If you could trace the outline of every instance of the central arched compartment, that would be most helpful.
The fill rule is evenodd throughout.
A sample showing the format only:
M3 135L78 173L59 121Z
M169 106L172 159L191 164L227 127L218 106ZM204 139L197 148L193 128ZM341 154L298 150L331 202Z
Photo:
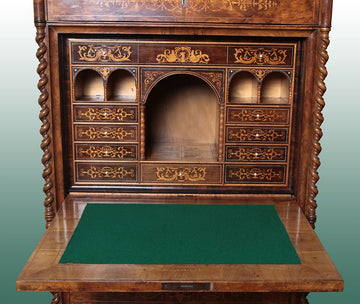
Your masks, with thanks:
M161 161L217 161L218 153L217 148L218 144L219 122L219 103L216 94L207 82L196 76L188 74L176 74L168 76L157 83L153 88L149 94L146 103L146 147L145 151L147 160Z

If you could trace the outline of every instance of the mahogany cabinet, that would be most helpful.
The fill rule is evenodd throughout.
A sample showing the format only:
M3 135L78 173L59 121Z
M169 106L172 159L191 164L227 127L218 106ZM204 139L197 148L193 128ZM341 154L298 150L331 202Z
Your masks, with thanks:
M41 93L39 98L43 155L46 233L17 281L18 290L49 291L55 295L52 303L87 303L154 302L179 303L202 302L261 303L307 303L306 296L311 291L342 291L343 281L313 231L316 219L316 203L321 131L323 115L328 38L331 24L332 0L326 0L89 0L34 0L40 79L38 86ZM220 204L274 204L302 261L298 269L294 266L198 265L147 266L131 265L58 265L59 260L86 204L91 202Z

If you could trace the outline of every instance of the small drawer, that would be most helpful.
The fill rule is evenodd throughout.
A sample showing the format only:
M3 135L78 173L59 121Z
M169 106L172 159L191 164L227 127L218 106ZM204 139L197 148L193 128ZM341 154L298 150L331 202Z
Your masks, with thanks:
M175 164L157 163L155 164L142 164L141 169L141 182L148 183L164 183L187 184L221 184L221 165L195 164L191 165Z
M245 162L251 161L270 162L287 161L287 146L280 147L276 146L243 146L237 145L235 146L226 146L226 161L247 161Z
M137 142L138 138L138 129L137 125L75 125L74 130L75 128L75 141L106 141L115 142L113 141L120 142Z
M76 64L83 63L88 63L111 64L122 64L137 63L138 53L138 46L134 44L125 43L120 41L109 42L93 41L86 41L78 42L80 41L73 42L72 40L71 47L72 63Z
M251 66L282 67L292 67L294 60L294 46L284 45L240 45L236 46L230 46L228 54L228 64L234 64L244 66Z
M138 148L136 144L75 144L76 158L78 160L98 160L125 161L138 160L137 153Z
M226 127L226 141L229 143L236 143L247 142L252 143L256 142L267 143L288 143L288 128L277 128L255 127Z
M284 184L286 180L286 165L256 165L258 166L250 165L225 165L225 183L236 184Z
M95 163L76 163L76 178L77 182L92 182L127 183L137 182L138 178L137 173L137 165L133 164Z
M135 106L91 106L74 106L74 118L75 122L90 121L94 122L98 121L105 122L137 122L137 107Z
M275 108L254 108L248 107L246 108L232 107L227 109L227 123L253 123L260 124L258 123L271 124L288 124L290 117L288 108L281 109Z
M193 65L226 64L227 47L224 45L207 45L193 44L189 43L183 44L172 44L156 43L154 44L141 44L139 47L139 61L144 64L168 64Z

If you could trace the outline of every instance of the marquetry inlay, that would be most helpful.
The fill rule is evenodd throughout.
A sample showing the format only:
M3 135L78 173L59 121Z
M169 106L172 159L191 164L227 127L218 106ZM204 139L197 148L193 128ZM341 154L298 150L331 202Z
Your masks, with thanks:
M270 70L254 69L250 69L249 71L253 73L258 79L258 80L262 81L265 76L272 71Z
M273 129L248 129L236 128L234 129L230 129L228 135L229 140L234 141L267 141L271 142L276 141L285 141L286 139L286 132L282 130L280 131Z
M276 160L278 161L287 159L285 153L286 149L283 147L278 148L272 147L254 147L248 146L250 147L228 147L227 152L227 159L231 160L248 161L272 161Z
M105 45L97 46L93 44L86 45L79 45L78 48L79 60L83 61L92 62L100 61L101 62L115 62L130 61L130 56L132 52L130 46L114 45L115 46Z
M128 129L130 128L125 129L124 127L80 127L78 130L79 137L82 138L94 140L99 139L107 140L105 139L118 140L122 140L126 139L130 140L134 140L137 138L136 129Z
M79 110L77 113L77 117L92 121L96 120L100 120L117 121L135 120L136 116L135 115L135 110L130 109L118 108L88 108L85 110Z
M84 147L80 147L78 151L79 155L91 158L104 158L104 159L108 158L113 159L136 158L136 150L135 146L125 147L127 146L115 146L105 145L101 146L95 145L89 145L91 146Z
M134 178L136 173L134 168L128 169L127 169L123 167L110 167L106 166L102 167L97 167L91 166L88 170L82 169L81 168L80 175L83 176L88 175L91 179L102 178L121 179L119 180L124 179L128 177Z
M235 121L246 122L263 122L261 123L270 122L272 123L277 122L288 123L288 110L284 110L262 109L249 109L245 108L243 109L229 109L229 116L227 120L237 122Z
M240 181L248 180L261 181L265 181L282 180L283 178L283 172L281 171L275 170L272 168L251 168L253 167L248 168L242 167L243 168L234 169L230 169L228 172L228 176L230 179L234 179L234 178Z
M191 47L187 46L183 46L179 47L175 47L174 49L166 49L162 54L158 54L155 60L159 63L199 63L206 64L210 62L210 58L209 55L204 53L200 50L193 50Z
M239 48L235 48L235 52L234 55L235 59L235 63L247 64L270 65L279 65L286 64L287 53L287 49L269 48L262 48L243 47Z
M157 181L176 182L181 182L188 181L192 182L201 181L205 181L206 172L206 168L202 167L183 168L179 167L178 168L168 167L157 167L156 170Z

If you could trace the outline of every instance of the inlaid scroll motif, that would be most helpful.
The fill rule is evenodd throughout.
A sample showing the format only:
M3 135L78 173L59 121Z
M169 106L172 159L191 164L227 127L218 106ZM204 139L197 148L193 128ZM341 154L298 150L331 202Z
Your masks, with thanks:
M110 68L104 67L99 67L101 68L96 68L96 69L100 74L103 78L105 80L107 80L109 77L112 70Z
M152 84L159 78L169 72L165 71L152 71L146 70L148 71L144 71L143 76L144 80L143 81L143 92L147 92L147 91Z
M117 62L130 61L130 57L132 53L131 51L131 47L129 46L114 45L114 46L105 45L97 46L93 44L87 45L79 45L78 48L79 60L90 62L97 62L95 61L104 62Z
M279 131L274 129L230 129L228 135L229 140L234 141L260 141L258 142L264 141L268 141L272 142L277 141L285 141L286 139L286 131L284 130Z
M228 177L231 179L235 178L240 181L248 180L261 181L267 181L282 180L283 178L283 172L278 170L274 170L273 168L240 168L236 169L229 169L228 173Z
M122 108L89 108L86 110L78 110L77 113L77 117L81 119L82 118L86 120L95 121L93 120L112 121L131 121L135 120L136 116L135 115L135 110L126 109Z
M82 169L81 168L80 175L83 176L89 176L91 179L102 178L118 179L122 180L128 177L133 178L135 177L135 169L127 169L123 167L106 167L108 166L101 167L97 167L91 166L88 170Z
M277 65L286 64L287 53L287 49L281 49L273 48L269 49L263 48L258 48L244 47L242 48L235 48L235 52L234 55L235 59L235 63L247 64L248 65L252 64L265 65Z
M270 148L266 147L262 148L258 147L252 148L254 147L228 147L227 152L227 160L248 161L284 161L286 158L285 152L285 148Z
M207 12L230 11L233 11L238 9L241 11L247 11L253 9L260 11L264 11L268 10L277 6L280 0L225 0L221 1L217 0L195 0L191 1L195 4L188 9L198 12L204 11Z
M183 46L179 47L175 47L174 49L170 50L171 49L166 49L163 54L158 54L155 60L159 63L199 63L206 64L210 62L210 58L208 54L204 54L201 50L194 50L190 47L186 46Z
M263 123L270 122L272 123L277 122L288 123L288 110L274 110L252 109L231 109L229 112L229 122L236 122L238 121L243 122L261 122Z
M200 74L204 76L210 80L219 92L221 92L223 81L223 74L220 72L201 72Z
M206 168L201 167L185 168L175 168L158 167L156 170L157 181L176 182L182 182L191 181L189 182L205 181L206 172Z
M90 158L101 158L108 159L106 158L115 159L136 158L136 147L128 146L130 147L118 146L113 146L107 145L103 146L99 146L89 145L91 146L84 147L80 147L78 152L80 156L84 156Z
M249 71L255 75L258 79L258 80L262 81L265 76L271 72L271 70L254 69L250 69Z
M176 0L154 0L150 1L136 0L90 0L90 2L95 4L102 8L115 9L131 9L140 8L144 9L157 11L158 10L163 11L178 12L182 11L183 7L182 5L182 1Z
M82 138L93 140L101 140L99 139L106 140L136 140L136 129L130 129L126 130L125 128L121 127L117 128L111 127L81 127L78 131L79 136L82 140Z

